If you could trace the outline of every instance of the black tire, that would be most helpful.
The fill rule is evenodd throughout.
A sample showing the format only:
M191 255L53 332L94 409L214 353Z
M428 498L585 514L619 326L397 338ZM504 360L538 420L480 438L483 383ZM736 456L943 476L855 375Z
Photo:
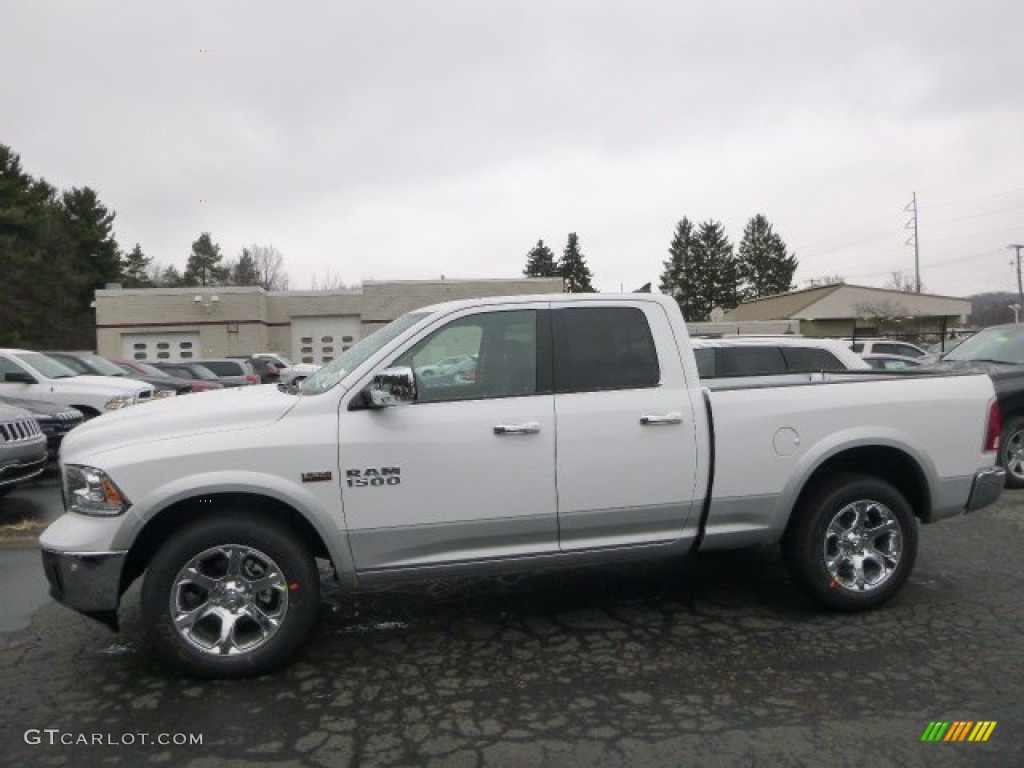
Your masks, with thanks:
M1015 414L1006 418L1002 426L999 443L998 460L999 465L1006 471L1006 477L1005 486L1011 488L1024 488L1024 415Z
M901 493L888 482L866 475L846 473L823 477L805 496L796 510L782 542L784 560L791 577L814 598L828 608L843 611L855 611L873 608L887 601L901 588L913 569L918 547L917 521L909 504Z
M234 678L258 674L285 665L307 637L317 618L319 599L319 572L308 548L282 524L234 509L220 514L215 518L197 521L178 531L157 552L148 567L140 601L148 639L158 654L173 667L188 674L206 678ZM178 630L171 613L190 618ZM225 625L231 629L225 639Z

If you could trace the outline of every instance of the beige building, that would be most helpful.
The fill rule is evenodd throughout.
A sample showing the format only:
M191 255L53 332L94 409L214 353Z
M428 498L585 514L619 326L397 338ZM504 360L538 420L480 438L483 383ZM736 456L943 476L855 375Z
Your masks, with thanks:
M843 337L885 335L910 336L941 336L951 328L965 324L971 309L971 301L967 299L925 294L918 294L846 284L837 284L786 293L745 302L727 314L725 319L733 322L790 320L799 322L799 333L809 336Z
M264 352L283 353L296 361L323 364L369 333L411 310L445 301L489 296L562 293L562 278L522 278L485 280L371 281L354 290L268 292L258 287L108 289L95 291L98 354L113 359L130 358L150 362L210 358Z

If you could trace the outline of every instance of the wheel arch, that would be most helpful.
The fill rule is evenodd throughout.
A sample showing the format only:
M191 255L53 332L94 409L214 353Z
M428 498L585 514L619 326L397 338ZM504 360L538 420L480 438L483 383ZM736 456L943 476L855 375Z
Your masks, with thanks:
M151 516L135 537L128 551L120 582L121 595L145 571L161 544L181 529L197 520L214 518L218 509L242 508L256 517L282 523L296 534L314 556L331 560L336 568L340 567L325 538L312 522L296 508L277 498L253 492L231 492L204 493L175 501Z
M921 464L907 451L888 445L861 445L843 450L826 458L817 465L804 481L791 507L792 512L786 526L787 531L791 528L805 499L829 477L841 474L862 474L886 481L904 496L917 518L924 522L931 521L933 504L928 478Z

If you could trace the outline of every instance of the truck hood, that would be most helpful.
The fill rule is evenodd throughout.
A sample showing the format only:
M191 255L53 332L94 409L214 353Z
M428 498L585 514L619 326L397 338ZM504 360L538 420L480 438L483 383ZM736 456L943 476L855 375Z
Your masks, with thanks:
M64 438L61 451L62 460L74 463L80 456L94 454L137 444L217 432L251 429L275 422L299 402L299 397L279 390L276 386L267 385L224 389L197 394L189 394L134 406L99 416L76 428Z

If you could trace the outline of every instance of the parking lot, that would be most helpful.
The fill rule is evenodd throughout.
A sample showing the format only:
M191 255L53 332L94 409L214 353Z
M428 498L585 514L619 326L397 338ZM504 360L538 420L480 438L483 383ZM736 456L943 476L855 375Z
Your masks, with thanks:
M156 665L141 637L135 588L126 599L120 636L40 596L41 569L32 548L33 516L40 524L60 510L56 479L51 476L0 501L5 530L0 558L5 597L0 645L2 763L13 765L441 765L445 766L782 765L1018 765L1024 745L1024 582L1020 566L1024 540L1024 492L1008 492L998 506L923 529L917 570L898 597L880 611L853 615L823 614L788 583L775 549L704 555L685 561L591 569L512 578L439 582L353 594L330 582L323 590L321 622L297 663L277 674L235 682L206 682L176 677ZM921 743L922 734L931 721L997 721L987 743Z

